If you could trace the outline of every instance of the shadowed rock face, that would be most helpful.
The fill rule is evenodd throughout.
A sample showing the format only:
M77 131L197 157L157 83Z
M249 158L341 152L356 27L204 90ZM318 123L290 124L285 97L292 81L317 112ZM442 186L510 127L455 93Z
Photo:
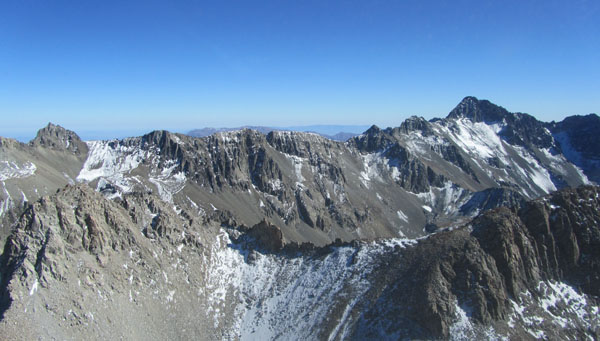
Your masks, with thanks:
M517 192L504 188L491 188L474 194L466 203L462 205L460 209L468 216L474 216L478 213L499 207L521 207L524 203L526 201L524 197Z
M526 292L541 300L545 294L538 289L541 281L554 281L568 283L590 297L590 305L599 303L600 255L600 190L596 187L583 187L578 189L561 191L549 197L527 203L519 210L503 208L488 211L471 222L470 227L438 233L422 241L415 247L390 255L370 291L368 299L378 302L363 313L358 334L366 337L382 336L376 326L389 319L384 325L402 337L413 338L448 338L458 306L469 312L469 316L483 326L496 326L497 330L503 330L513 311L512 302ZM558 338L571 337L581 338L588 332L596 336L600 330L599 322L594 316L595 326L589 331L577 329L562 331L560 327L547 329L546 333ZM514 337L530 337L520 325L508 333ZM419 328L410 328L414 322Z
M269 252L277 252L282 251L285 245L285 241L282 233L280 229L276 226L271 224L265 220L264 220L250 228L247 234L252 238L254 238L257 244L257 247L267 250Z
M600 180L600 150L598 147L600 144L600 134L597 133L600 129L600 118L596 113L583 116L573 116L565 118L563 121L557 123L553 122L548 125L554 137L559 143L562 151L570 161L582 168L590 179L598 183Z

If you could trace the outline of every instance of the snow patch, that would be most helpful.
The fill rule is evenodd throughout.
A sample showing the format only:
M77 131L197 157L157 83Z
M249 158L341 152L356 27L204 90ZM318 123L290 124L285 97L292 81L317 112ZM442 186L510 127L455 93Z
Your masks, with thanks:
M470 320L466 311L455 301L455 321L450 327L450 331L451 339L458 340L467 340L472 338L473 336L472 334L473 326Z
M400 177L400 173L396 165L395 166L393 161L385 157L381 151L377 153L373 153L362 155L361 154L363 170L359 174L359 179L365 187L369 188L370 182L375 181L383 182L384 174L386 174L393 180L398 181Z
M363 163L363 171L360 172L360 179L364 186L368 188L369 186L369 182L375 179L379 179L379 173L377 167L377 161L380 155L375 153L371 154L362 155Z
M5 196L6 196L4 200L0 201L0 217L1 217L8 211L12 208L14 207L14 203L10 194L6 188L5 185L4 181L2 181L2 186Z
M428 192L424 192L415 194L421 200L424 205L429 208L428 212L431 212L435 208L439 210L443 210L444 214L451 215L457 213L462 204L468 200L467 191L459 186L447 180L443 187L430 187ZM426 210L428 208L422 207Z
M167 293L169 294L165 297L167 303L172 302L174 299L174 295L176 291L175 290L171 290Z
M592 304L585 295L578 292L572 287L564 282L546 281L541 281L536 288L537 295L533 295L527 291L520 294L519 303L515 301L511 300L512 308L512 312L509 318L509 326L514 328L518 322L530 335L537 337L544 337L544 324L551 323L565 329L576 328L582 330L592 330L593 326L597 326L600 321L598 315L599 307Z
M182 190L185 186L187 178L183 172L179 172L173 173L179 164L176 160L167 160L163 168L159 174L156 170L152 171L149 177L149 181L157 187L161 199L172 204L173 200L173 196Z
M179 137L173 134L170 135L175 142L179 145L183 145L186 143L183 143Z
M493 327L480 327L472 323L470 316L471 314L467 311L469 307L462 307L456 300L454 305L455 311L454 323L449 327L449 339L458 341L483 339L486 340L506 340L507 338L498 334Z
M33 284L31 290L30 288L29 296L31 296L35 294L37 292L39 283L37 278L36 278Z
M443 127L442 129L446 131L454 143L470 154L481 159L487 159L493 157L499 157L501 161L505 164L507 163L507 153L504 147L502 139L497 135L506 125L503 121L489 125L483 122L473 122L466 118L461 118L456 120L451 128Z
M0 181L5 181L10 179L14 179L25 178L34 175L37 168L35 164L29 161L22 164L12 161L0 161Z
M552 183L551 177L547 169L542 166L530 153L523 148L518 146L513 146L517 152L528 164L528 171L522 167L518 167L517 170L524 175L529 179L528 184L532 183L541 189L546 194L556 190L557 189L553 182Z
M284 153L283 153L291 162L294 169L297 180L298 183L302 185L305 180L305 179L302 174L302 170L303 158L301 158L297 156Z
M99 190L111 184L118 191L112 197L117 197L124 193L130 192L135 183L141 182L133 177L124 176L135 169L149 156L149 152L144 153L138 146L128 146L123 143L125 141L112 140L114 141L86 141L89 150L88 156L76 180L82 182L89 182L99 178L98 189Z
M110 178L115 177L122 177L122 175L138 167L143 160L144 156L141 150L134 146L128 146L123 144L116 140L112 141L86 141L89 151L88 156L77 178L78 181L92 181L100 177Z
M408 223L408 218L402 211L398 210L397 213L398 216L400 220L404 221L404 222Z

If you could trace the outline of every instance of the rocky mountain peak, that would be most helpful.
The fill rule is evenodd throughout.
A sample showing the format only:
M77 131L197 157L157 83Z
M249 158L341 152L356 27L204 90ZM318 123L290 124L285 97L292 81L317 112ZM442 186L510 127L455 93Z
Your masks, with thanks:
M534 146L544 148L550 148L552 145L552 136L546 128L546 124L538 120L534 117L528 114L519 112L511 113L502 107L492 103L487 100L479 100L474 97L470 96L464 98L449 114L446 119L451 121L462 118L466 118L475 123L484 123L490 125L500 125L502 130L498 133L504 140L512 144L525 147L530 146Z
M414 131L420 131L426 136L434 133L428 121L421 117L416 116L412 116L402 122L399 128L390 129L392 133L398 133L396 132L407 134Z
M47 126L39 130L35 138L29 144L33 146L40 146L60 150L66 150L84 155L87 154L87 147L86 145L75 132L64 128L61 126L49 122Z
M368 135L373 135L378 133L382 131L377 125L372 125L369 129L365 131L365 134Z
M171 144L176 144L179 139L175 134L165 130L156 130L142 136L142 144L152 145L161 148L166 147Z
M354 138L350 141L356 145L358 149L364 152L369 152L369 153L383 150L394 144L394 140L392 136L390 136L388 132L379 128L378 126L373 125L361 135Z
M467 96L448 114L447 118L452 119L457 119L463 117L467 118L474 122L483 122L490 123L502 121L504 118L511 114L504 108L494 104L487 100L480 100L472 96Z

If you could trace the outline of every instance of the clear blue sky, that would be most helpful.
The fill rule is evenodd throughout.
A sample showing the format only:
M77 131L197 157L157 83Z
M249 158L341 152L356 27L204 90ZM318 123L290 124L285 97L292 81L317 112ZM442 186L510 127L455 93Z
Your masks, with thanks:
M569 115L600 111L600 0L538 1L284 1L115 1L5 0L0 2L0 136L22 137L30 135L50 121L77 131L148 131L154 129L182 131L205 126L343 124L372 124L395 127L412 114L428 118L445 116L466 94L488 99L513 111L528 112L547 122Z

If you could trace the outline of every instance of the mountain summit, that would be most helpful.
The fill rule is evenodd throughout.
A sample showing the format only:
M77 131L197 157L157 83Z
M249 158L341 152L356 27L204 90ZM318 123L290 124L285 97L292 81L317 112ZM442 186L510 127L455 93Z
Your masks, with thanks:
M87 146L75 132L66 129L58 125L49 122L48 125L38 131L36 137L28 143L33 146L40 146L60 150L67 150L79 154L87 155Z
M451 111L447 117L449 119L456 119L462 117L468 118L474 122L484 122L489 123L500 122L508 116L510 116L510 113L502 107L494 104L487 100L480 100L472 96L467 96Z

